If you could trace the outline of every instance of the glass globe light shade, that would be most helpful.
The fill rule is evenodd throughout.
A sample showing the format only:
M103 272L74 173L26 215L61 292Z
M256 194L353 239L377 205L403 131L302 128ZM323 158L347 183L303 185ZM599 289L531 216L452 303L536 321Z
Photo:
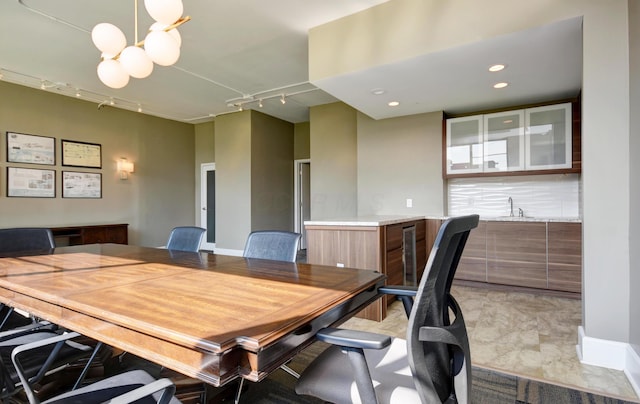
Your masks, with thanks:
M180 48L174 38L168 33L164 31L151 31L146 37L144 46L146 52L152 61L162 66L169 66L175 63L179 59L180 53Z
M129 76L124 69L118 60L108 59L99 63L97 70L98 78L107 86L116 89L122 88L128 84L129 80Z
M170 25L174 23L179 19L180 19L183 13L183 5L182 0L145 0L144 2L146 10L153 19L166 25Z
M122 51L119 59L124 70L131 76L137 78L144 78L149 76L153 70L153 63L152 61L142 48L135 46L129 46Z
M168 31L165 31L174 38L178 44L179 48L181 45L181 36L177 29L178 28L174 28ZM164 24L157 22L153 24L152 24L149 30L150 31L164 31L166 27L170 26L165 24Z
M119 28L112 24L108 23L98 23L93 29L91 33L93 43L103 53L115 55L121 52L126 47L126 38L123 32Z

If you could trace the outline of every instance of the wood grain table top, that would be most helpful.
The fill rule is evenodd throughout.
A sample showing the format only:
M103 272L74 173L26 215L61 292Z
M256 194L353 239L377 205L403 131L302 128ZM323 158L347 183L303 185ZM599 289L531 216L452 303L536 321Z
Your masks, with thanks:
M53 254L0 258L0 301L190 376L218 386L240 376L256 382L311 343L318 329L344 321L378 297L376 290L383 282L385 276L372 271L293 263L111 244L90 245L56 248Z

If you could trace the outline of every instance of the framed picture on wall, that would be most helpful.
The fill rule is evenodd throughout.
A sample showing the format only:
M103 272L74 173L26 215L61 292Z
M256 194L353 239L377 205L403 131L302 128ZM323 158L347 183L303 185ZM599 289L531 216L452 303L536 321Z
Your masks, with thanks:
M67 166L91 168L101 168L101 145L99 144L90 143L67 140L61 140L62 158L62 165Z
M71 171L62 171L62 198L101 198L102 176L100 173L77 172Z
M55 198L55 170L36 169L12 167L7 167L7 197L26 197Z
M42 136L25 134L12 132L6 132L7 156L7 162L16 163L24 163L48 165L55 165L55 138Z

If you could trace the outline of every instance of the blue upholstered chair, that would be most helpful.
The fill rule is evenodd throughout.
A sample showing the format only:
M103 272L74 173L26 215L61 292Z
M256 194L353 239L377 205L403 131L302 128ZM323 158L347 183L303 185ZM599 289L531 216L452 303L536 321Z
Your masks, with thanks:
M448 219L440 228L422 278L415 292L407 329L406 340L373 333L334 328L320 329L316 338L331 345L308 366L299 378L295 389L298 394L313 396L332 403L468 403L471 391L471 363L468 339L462 312L457 302L450 293L451 284L470 231L478 225L478 214ZM380 289L381 293L408 295L408 288L399 288L396 294L392 285ZM451 322L450 313L455 317Z
M205 233L206 229L194 226L180 226L172 229L172 230L169 236L166 248L170 250L198 252Z
M256 258L291 262L295 262L301 235L297 233L287 231L269 230L251 232L248 237L245 246L243 254L244 258Z

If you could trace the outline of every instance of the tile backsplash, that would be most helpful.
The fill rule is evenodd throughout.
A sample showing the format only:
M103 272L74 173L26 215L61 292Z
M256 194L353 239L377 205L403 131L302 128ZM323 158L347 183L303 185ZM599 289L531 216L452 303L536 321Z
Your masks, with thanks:
M513 201L514 215L518 216L518 207L523 210L525 216L537 218L581 218L581 182L579 174L558 174L556 175L501 177L457 178L448 180L448 214L452 216L476 213L484 217L508 216L510 211L509 196Z

